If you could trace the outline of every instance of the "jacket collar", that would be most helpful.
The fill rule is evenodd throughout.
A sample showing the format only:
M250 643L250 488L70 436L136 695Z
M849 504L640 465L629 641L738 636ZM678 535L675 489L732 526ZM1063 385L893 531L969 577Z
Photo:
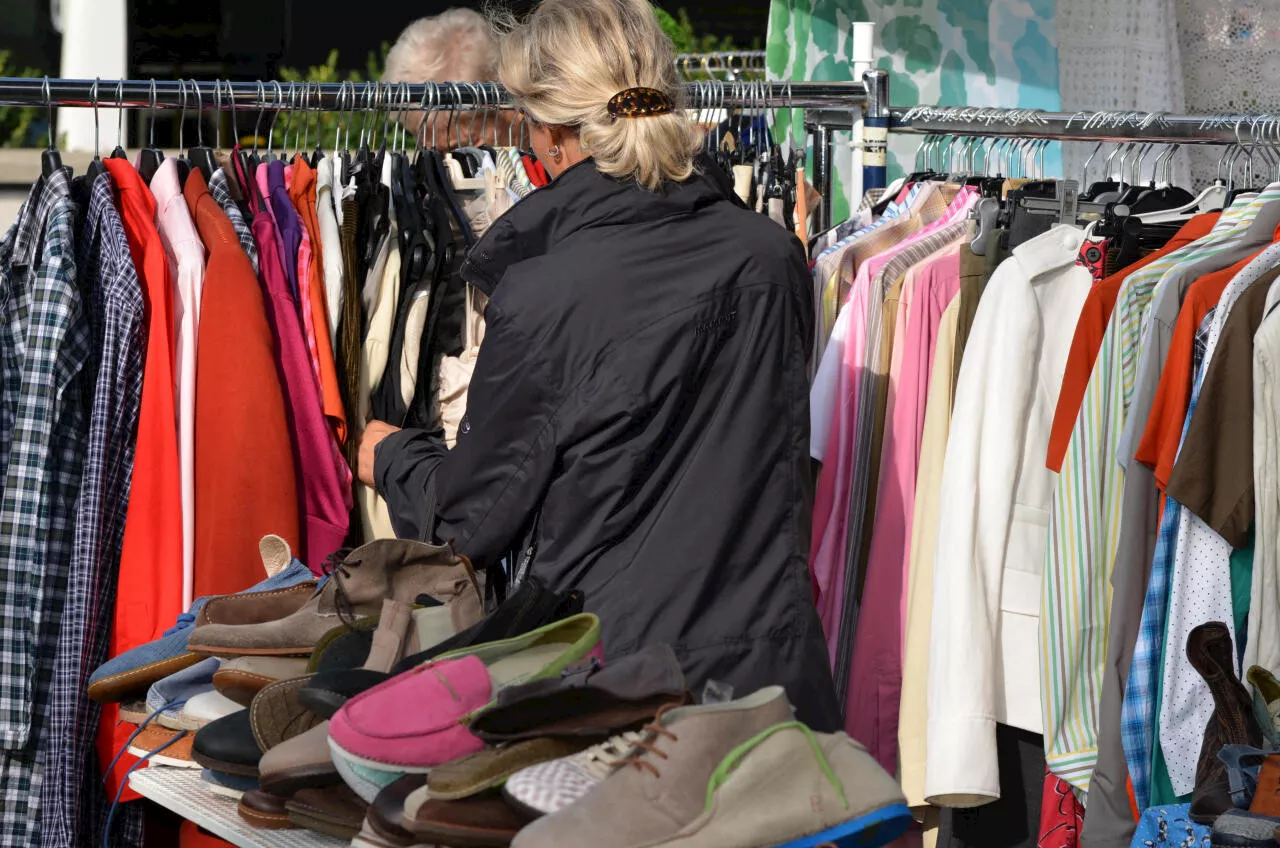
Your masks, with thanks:
M1084 230L1075 226L1060 224L1016 247L1012 252L1029 280L1073 264L1077 259L1085 237Z
M731 193L727 180L716 179L715 162L699 157L695 162L695 175L681 183L669 183L657 192L651 192L629 181L622 181L601 173L590 158L566 170L550 184L530 194L497 219L471 250L460 271L462 278L490 296L507 269L512 265L544 254L573 233L591 227L632 225L687 215L708 204L728 200Z

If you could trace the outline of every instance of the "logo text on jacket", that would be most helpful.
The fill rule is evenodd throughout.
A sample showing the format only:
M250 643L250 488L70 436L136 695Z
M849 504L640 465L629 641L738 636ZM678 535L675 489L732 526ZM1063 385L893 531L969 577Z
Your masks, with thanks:
M695 325L695 334L699 335L716 332L727 335L732 333L736 322L736 311L732 311L716 318L705 321Z

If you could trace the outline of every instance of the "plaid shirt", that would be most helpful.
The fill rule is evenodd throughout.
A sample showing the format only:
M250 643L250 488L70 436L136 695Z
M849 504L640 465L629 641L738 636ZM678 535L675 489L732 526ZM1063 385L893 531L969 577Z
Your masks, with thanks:
M96 384L92 391L88 444L77 511L72 562L55 663L47 726L49 777L42 802L44 848L100 844L108 806L92 753L102 707L87 699L86 682L94 669L106 661L130 483L141 394L145 343L145 307L139 280L113 196L114 184L105 172L92 183L87 213L76 248L82 290L89 294ZM131 827L138 828L141 816L134 814L129 824L118 820L117 833L124 837Z
M1179 519L1183 506L1166 495L1157 538L1156 549L1143 608L1139 633L1129 671L1122 710L1121 734L1138 808L1149 807L1152 781L1156 720L1160 707L1160 691L1168 607L1177 542ZM1197 330L1193 346L1193 371L1199 376L1207 346L1215 310L1209 309ZM1197 376L1183 428L1183 438L1198 400L1202 380Z
M219 168L212 173L208 186L210 193L230 220L242 247L248 256L255 272L257 275L259 263L257 247L250 228L246 223L240 209L235 202L231 194L226 173L223 169Z
M56 643L72 559L76 501L81 480L87 422L82 381L92 341L77 274L72 235L76 216L67 174L61 170L35 184L20 214L6 262L3 316L6 377L15 364L19 370L18 393L13 404L13 430L0 505L0 745L9 751L0 761L0 845L29 845L38 840L44 775L52 744L41 726L52 680ZM6 393L14 383L6 378Z

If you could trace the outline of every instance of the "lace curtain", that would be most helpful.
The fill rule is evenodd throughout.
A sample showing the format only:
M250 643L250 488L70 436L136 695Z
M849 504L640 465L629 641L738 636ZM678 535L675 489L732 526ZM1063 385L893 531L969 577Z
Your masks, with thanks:
M1208 113L1280 111L1280 19L1271 0L1110 0L1065 0L1058 4L1057 15L1060 91L1063 111L1096 109ZM1198 148L1180 151L1175 164L1175 183L1190 180L1197 185L1207 184L1217 176L1221 148ZM1096 145L1064 144L1064 174L1079 178L1085 161ZM1089 171L1089 180L1102 178L1102 167L1096 159ZM1267 179L1259 173L1254 181Z

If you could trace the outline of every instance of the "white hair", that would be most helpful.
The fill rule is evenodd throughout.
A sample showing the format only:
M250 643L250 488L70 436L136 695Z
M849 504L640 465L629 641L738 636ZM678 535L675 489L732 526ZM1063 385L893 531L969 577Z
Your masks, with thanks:
M419 19L405 28L387 55L383 81L389 83L457 82L466 81L497 81L498 52L497 45L489 23L480 13L466 8L452 8L438 15ZM422 119L422 112L409 112L404 120L410 130L416 131Z

